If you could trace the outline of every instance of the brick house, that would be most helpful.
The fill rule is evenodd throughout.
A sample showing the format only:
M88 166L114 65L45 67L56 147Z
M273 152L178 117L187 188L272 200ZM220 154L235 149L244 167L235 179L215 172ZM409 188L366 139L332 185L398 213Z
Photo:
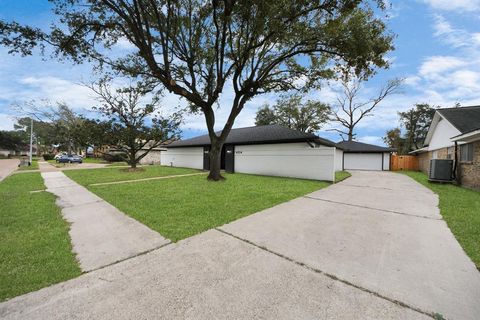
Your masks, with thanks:
M470 107L465 107L438 109L435 114L430 125L428 133L424 142L425 147L411 152L418 155L419 163L419 167L421 171L428 173L431 159L457 159L457 179L460 184L471 188L480 189L480 106L472 106Z

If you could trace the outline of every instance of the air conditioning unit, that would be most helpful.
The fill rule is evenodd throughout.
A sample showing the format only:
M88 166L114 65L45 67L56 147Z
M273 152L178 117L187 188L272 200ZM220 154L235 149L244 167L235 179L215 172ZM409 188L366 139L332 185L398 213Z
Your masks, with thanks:
M452 181L453 160L447 159L431 159L430 162L429 180L440 181Z

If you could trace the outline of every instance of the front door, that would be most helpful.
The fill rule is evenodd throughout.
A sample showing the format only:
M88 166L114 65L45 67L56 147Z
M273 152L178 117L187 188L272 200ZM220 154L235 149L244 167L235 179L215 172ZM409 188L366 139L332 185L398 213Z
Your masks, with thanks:
M234 173L234 146L232 145L228 145L224 147L225 149L225 171L229 173Z
M210 149L210 146L205 146L203 150L203 170L210 170L210 157L209 153Z

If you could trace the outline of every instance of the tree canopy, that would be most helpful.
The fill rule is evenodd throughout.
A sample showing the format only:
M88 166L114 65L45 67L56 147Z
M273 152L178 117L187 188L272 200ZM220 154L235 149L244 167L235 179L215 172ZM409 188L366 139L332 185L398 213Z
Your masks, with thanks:
M429 127L435 113L436 108L425 103L420 104L415 104L414 107L404 112L398 112L400 119L401 125L405 128L406 132L405 137L405 150L408 152L423 147L423 143L425 139L428 132Z
M86 60L95 61L101 66L123 74L152 80L189 102L192 110L203 112L211 142L211 168L209 179L220 180L220 151L236 119L247 101L262 93L295 89L307 90L318 86L321 80L332 77L337 66L343 65L367 76L378 67L386 67L385 53L392 50L393 35L388 32L379 14L386 4L381 0L371 2L355 0L337 1L269 0L261 1L207 0L139 0L123 1L101 0L54 0L56 14L63 24L54 25L48 33L35 27L21 25L15 22L0 22L0 43L9 47L11 53L31 54L34 47L50 44L56 48L55 54L80 63ZM227 119L220 133L216 133L216 106L226 88L232 95ZM119 50L114 46L121 41L126 41L132 46L131 50Z
M256 120L255 125L278 124L303 132L312 133L317 131L326 123L329 118L330 110L329 106L321 102L312 100L302 101L303 98L300 94L281 97L271 109L268 105L265 105L257 111Z

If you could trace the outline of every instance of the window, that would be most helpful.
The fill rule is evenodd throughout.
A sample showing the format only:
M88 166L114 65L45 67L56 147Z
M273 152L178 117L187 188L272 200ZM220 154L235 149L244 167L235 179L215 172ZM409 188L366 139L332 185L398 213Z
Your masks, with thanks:
M460 146L460 161L465 162L472 162L473 160L473 144L471 143L467 144L465 144Z
M434 151L433 151L432 155L432 159L438 159L438 151L436 150Z

